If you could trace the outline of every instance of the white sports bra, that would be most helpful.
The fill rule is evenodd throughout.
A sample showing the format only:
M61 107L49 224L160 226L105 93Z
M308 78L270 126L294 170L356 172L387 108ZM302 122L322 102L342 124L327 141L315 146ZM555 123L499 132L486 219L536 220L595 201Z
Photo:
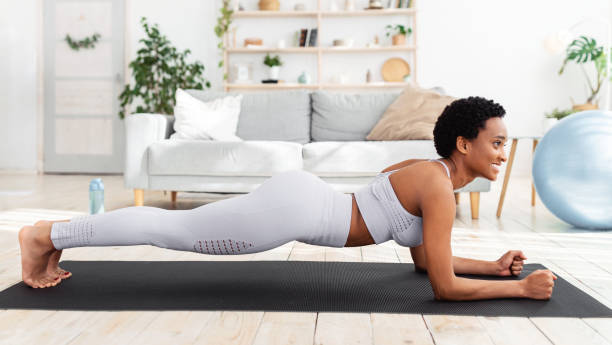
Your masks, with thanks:
M380 173L366 186L354 193L357 204L369 231L374 240L377 244L385 242L392 238L399 244L403 246L413 247L421 245L423 240L422 217L415 216L406 210L401 204L394 191L389 179L389 175L400 169L396 169L384 173ZM436 161L440 163L445 167L447 174L450 179L450 172L445 163L439 160L430 159L429 161Z

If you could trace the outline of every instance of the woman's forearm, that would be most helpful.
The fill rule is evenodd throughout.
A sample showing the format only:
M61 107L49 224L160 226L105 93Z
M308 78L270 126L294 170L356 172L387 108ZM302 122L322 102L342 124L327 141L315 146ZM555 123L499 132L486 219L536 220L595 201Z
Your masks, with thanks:
M458 301L502 298L525 297L521 281L517 280L507 281L495 281L471 279L458 277L454 277L452 285L443 290L438 299Z
M453 256L453 269L455 274L470 274L489 275L493 275L497 274L497 265L492 261L488 261L465 258Z

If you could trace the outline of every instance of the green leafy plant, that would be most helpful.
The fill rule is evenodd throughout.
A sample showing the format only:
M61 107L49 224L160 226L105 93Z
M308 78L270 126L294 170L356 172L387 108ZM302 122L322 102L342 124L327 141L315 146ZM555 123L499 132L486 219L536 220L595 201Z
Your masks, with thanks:
M555 118L559 120L578 111L579 110L567 109L559 110L558 108L554 108L550 113L546 113L545 116L547 118Z
M214 29L216 35L220 40L217 46L221 51L221 55L223 56L226 48L225 45L225 35L229 29L232 22L232 18L233 10L230 9L230 0L222 0L222 6L220 10L221 14L217 19L217 24ZM223 67L224 63L223 58L219 61L218 66L219 68ZM227 78L227 73L224 73L223 79L226 80Z
M593 103L595 99L600 91L604 81L607 76L607 57L602 46L598 46L595 39L584 36L580 36L579 38L572 41L568 46L566 50L566 55L563 64L558 72L560 76L563 72L568 62L573 61L577 64L581 65L592 61L595 65L597 75L594 84L590 79L588 75L582 66L580 66L584 75L591 93L591 95L587 98L586 103Z
M412 33L412 29L409 27L407 28L403 25L398 24L394 25L388 25L385 27L387 31L386 36L388 37L393 34L394 35L399 34L407 36L408 35Z
M121 104L120 118L124 119L126 106L138 99L143 103L137 106L136 112L142 112L166 114L172 114L175 102L175 93L177 88L188 89L201 89L205 86L210 89L210 82L203 77L204 65L198 61L187 63L186 58L191 53L189 49L179 52L165 36L161 34L157 24L149 26L145 17L141 17L141 23L147 37L139 40L143 45L137 52L136 58L129 64L134 80L134 85L127 84L119 97Z
M71 49L77 51L81 49L93 49L101 36L99 33L94 33L91 37L87 37L81 40L75 41L70 35L66 35L64 40L67 42Z
M279 56L277 55L273 57L272 57L268 54L267 53L264 59L264 64L267 66L271 67L278 66L282 66L282 61L281 61Z

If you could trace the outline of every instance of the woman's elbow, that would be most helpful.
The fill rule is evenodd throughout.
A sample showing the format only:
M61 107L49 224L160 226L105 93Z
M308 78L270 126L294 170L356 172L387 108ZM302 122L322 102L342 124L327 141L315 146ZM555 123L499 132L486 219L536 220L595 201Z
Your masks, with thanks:
M422 272L426 273L427 271L427 270L426 266L423 266L415 265L415 271L420 272Z
M450 301L452 300L456 300L456 296L453 292L452 284L453 283L449 282L448 283L436 284L432 284L432 286L434 294L434 298L437 300L446 300Z

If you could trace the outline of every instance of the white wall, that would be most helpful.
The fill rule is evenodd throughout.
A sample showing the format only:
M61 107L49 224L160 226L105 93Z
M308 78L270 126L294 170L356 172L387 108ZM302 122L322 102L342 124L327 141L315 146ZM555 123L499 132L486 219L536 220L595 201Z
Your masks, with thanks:
M24 0L20 1L0 1L0 46L2 50L0 56L0 169L26 171L35 171L37 167L37 150L40 138L37 133L38 97L37 93L38 83L38 76L37 53L39 40L38 35L39 13L38 0Z
M555 107L570 106L570 96L580 103L585 97L584 82L580 70L571 66L562 77L556 74L564 56L552 56L541 45L547 34L565 28L594 13L602 15L605 20L612 18L612 6L608 0L563 1L553 0L500 2L483 0L457 1L431 0L418 0L418 81L423 86L443 86L449 94L459 97L478 95L490 98L502 104L507 111L506 122L511 135L540 132L543 113ZM37 33L38 9L36 0L1 2L0 43L10 51L9 56L0 54L0 129L0 169L36 169L36 144L41 138L36 137L37 85L36 55L39 37ZM217 66L219 55L216 48L217 40L213 33L220 1L183 0L169 1L126 0L127 64L135 55L142 32L139 21L145 15L151 23L159 23L161 31L180 49L191 48L192 58L202 61L206 67L205 75L218 91L222 86L222 72ZM519 146L513 172L517 175L529 175L531 166L531 142L523 141ZM290 80L300 74L305 67L313 65L307 58L287 56L281 76ZM261 35L279 36L279 28L303 27L309 24L308 19L291 19L291 22L263 23L272 26ZM582 26L586 34L593 35L601 42L601 30L596 26ZM358 60L359 68L347 70L360 78L364 75L364 60ZM382 22L368 33L378 33L383 39L385 19L375 19ZM356 40L363 39L363 27L359 26L354 33ZM297 1L283 0L283 8L291 8ZM244 0L246 8L254 7L257 0ZM303 0L307 7L315 6L316 0ZM357 8L365 7L367 0L357 1ZM332 25L340 28L344 25L341 21ZM241 32L239 27L238 37L250 34ZM372 68L378 70L379 65L373 64ZM344 1L337 0L338 4L343 5Z

